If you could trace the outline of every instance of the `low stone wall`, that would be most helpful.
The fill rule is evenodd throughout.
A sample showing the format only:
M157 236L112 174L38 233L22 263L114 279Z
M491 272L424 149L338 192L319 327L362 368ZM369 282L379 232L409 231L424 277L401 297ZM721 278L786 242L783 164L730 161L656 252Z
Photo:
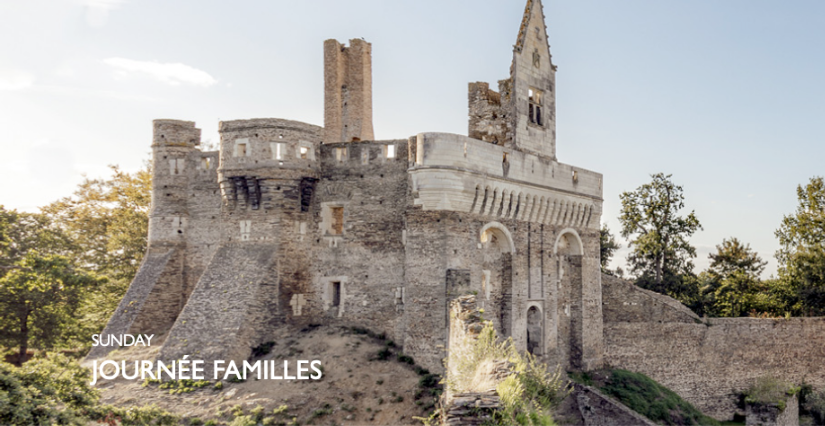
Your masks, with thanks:
M606 347L605 359L610 366L643 373L671 389L708 415L718 419L730 419L736 411L736 393L745 389L760 377L771 376L796 384L804 382L822 390L825 384L825 318L760 319L752 318L709 319L703 324L655 322L605 322L604 331Z
M648 426L655 426L655 423L610 397L603 394L597 390L591 387L575 383L573 392L571 396L575 398L585 426L606 426L625 425Z
M694 312L676 300L662 294L640 288L634 284L613 276L602 274L603 319L605 323L612 322L665 322L696 323L702 321Z

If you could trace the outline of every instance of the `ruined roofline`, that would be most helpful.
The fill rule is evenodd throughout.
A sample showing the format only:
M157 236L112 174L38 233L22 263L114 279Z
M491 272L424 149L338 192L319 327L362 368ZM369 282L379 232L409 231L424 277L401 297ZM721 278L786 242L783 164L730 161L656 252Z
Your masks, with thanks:
M219 132L239 131L253 129L278 128L292 128L296 130L304 130L309 129L318 131L322 131L324 127L300 121L280 118L253 118L251 119L242 119L223 121L219 121Z
M363 144L367 145L371 144L380 145L384 145L392 143L399 144L397 143L402 143L406 144L409 139L407 138L402 139L397 139L371 140L354 141L350 142L340 142L326 143L322 142L322 145L329 147L345 147L355 145Z

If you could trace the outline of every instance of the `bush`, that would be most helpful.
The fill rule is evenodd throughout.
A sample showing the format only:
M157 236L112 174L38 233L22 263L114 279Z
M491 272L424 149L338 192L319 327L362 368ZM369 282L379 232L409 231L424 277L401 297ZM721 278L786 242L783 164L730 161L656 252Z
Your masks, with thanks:
M61 355L54 354L47 358L36 359L25 363L21 368L0 362L0 413L0 424L9 425L49 425L53 424L86 425L85 411L95 407L99 398L99 392L89 386L90 372Z
M746 403L760 405L776 405L781 411L785 409L787 397L796 393L800 390L793 387L789 384L772 377L763 377L758 379L755 383L744 392Z
M270 341L253 348L251 354L250 358L252 359L264 356L270 353L276 344L274 341Z

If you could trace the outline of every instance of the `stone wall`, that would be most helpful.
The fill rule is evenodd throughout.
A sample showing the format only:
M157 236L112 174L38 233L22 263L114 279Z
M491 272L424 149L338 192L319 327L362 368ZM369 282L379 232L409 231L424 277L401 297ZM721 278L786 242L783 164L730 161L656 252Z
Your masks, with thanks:
M469 117L468 132L468 137L499 145L509 145L512 140L512 134L509 127L510 121L509 117L510 107L509 99L503 99L500 93L490 89L488 83L477 82L468 84Z
M311 257L304 266L311 276L312 306L308 313L314 316L314 321L332 321L365 327L377 332L383 332L400 343L403 339L402 313L407 299L404 280L405 232L405 212L409 202L407 168L407 140L402 140L353 142L322 145L320 156L323 171L317 186L316 196L312 204L313 217L308 234L312 244ZM342 226L339 232L334 229L332 211L341 207ZM338 306L332 305L336 282L340 287L340 301Z
M662 296L653 297L643 292L629 290L627 299L647 303L653 314L642 314L642 305L623 305L622 292L614 292L617 282L605 277L605 282L611 282L605 288L605 321L604 326L605 360L610 366L643 373L672 390L707 414L718 419L730 419L736 411L736 393L748 388L758 377L772 376L795 384L808 383L817 388L825 388L825 365L821 361L825 355L825 318L758 319L754 318L718 318L698 320L683 312L684 307L673 306ZM615 306L627 306L630 312L626 315L619 313L617 308L610 308L611 304Z
M273 313L273 307L269 303L272 294L277 294L277 276L273 267L276 245L249 243L236 243L222 246L216 253L169 333L158 357L165 361L179 359L186 355L193 359L205 359L205 374L211 376L212 360L233 360L239 362L248 358L252 347L258 344L265 327L254 326L270 323L268 316Z
M655 426L655 423L612 398L603 394L597 390L591 387L578 384L574 384L574 389L569 398L573 398L585 426L608 426L623 425L646 426Z
M152 308L145 303L153 292L163 294L163 286L157 286L167 268L167 264L174 253L173 249L165 250L151 250L146 253L140 267L127 292L110 319L102 333L109 335L118 335L130 333L141 333L150 332L134 326L137 318L151 314ZM90 358L99 358L118 348L107 346L97 346L92 348L88 356ZM166 273L174 273L173 270Z
M643 289L628 281L610 275L602 274L602 282L604 322L680 322L693 324L701 321L699 316L676 300L662 294Z

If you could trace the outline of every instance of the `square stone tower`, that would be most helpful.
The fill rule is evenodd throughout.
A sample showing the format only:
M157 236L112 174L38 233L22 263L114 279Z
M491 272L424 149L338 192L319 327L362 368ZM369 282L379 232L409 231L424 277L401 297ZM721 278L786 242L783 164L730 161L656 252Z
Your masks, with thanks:
M371 44L361 39L351 39L349 48L333 39L324 42L325 112L323 142L330 143L374 140L372 114L371 48Z

